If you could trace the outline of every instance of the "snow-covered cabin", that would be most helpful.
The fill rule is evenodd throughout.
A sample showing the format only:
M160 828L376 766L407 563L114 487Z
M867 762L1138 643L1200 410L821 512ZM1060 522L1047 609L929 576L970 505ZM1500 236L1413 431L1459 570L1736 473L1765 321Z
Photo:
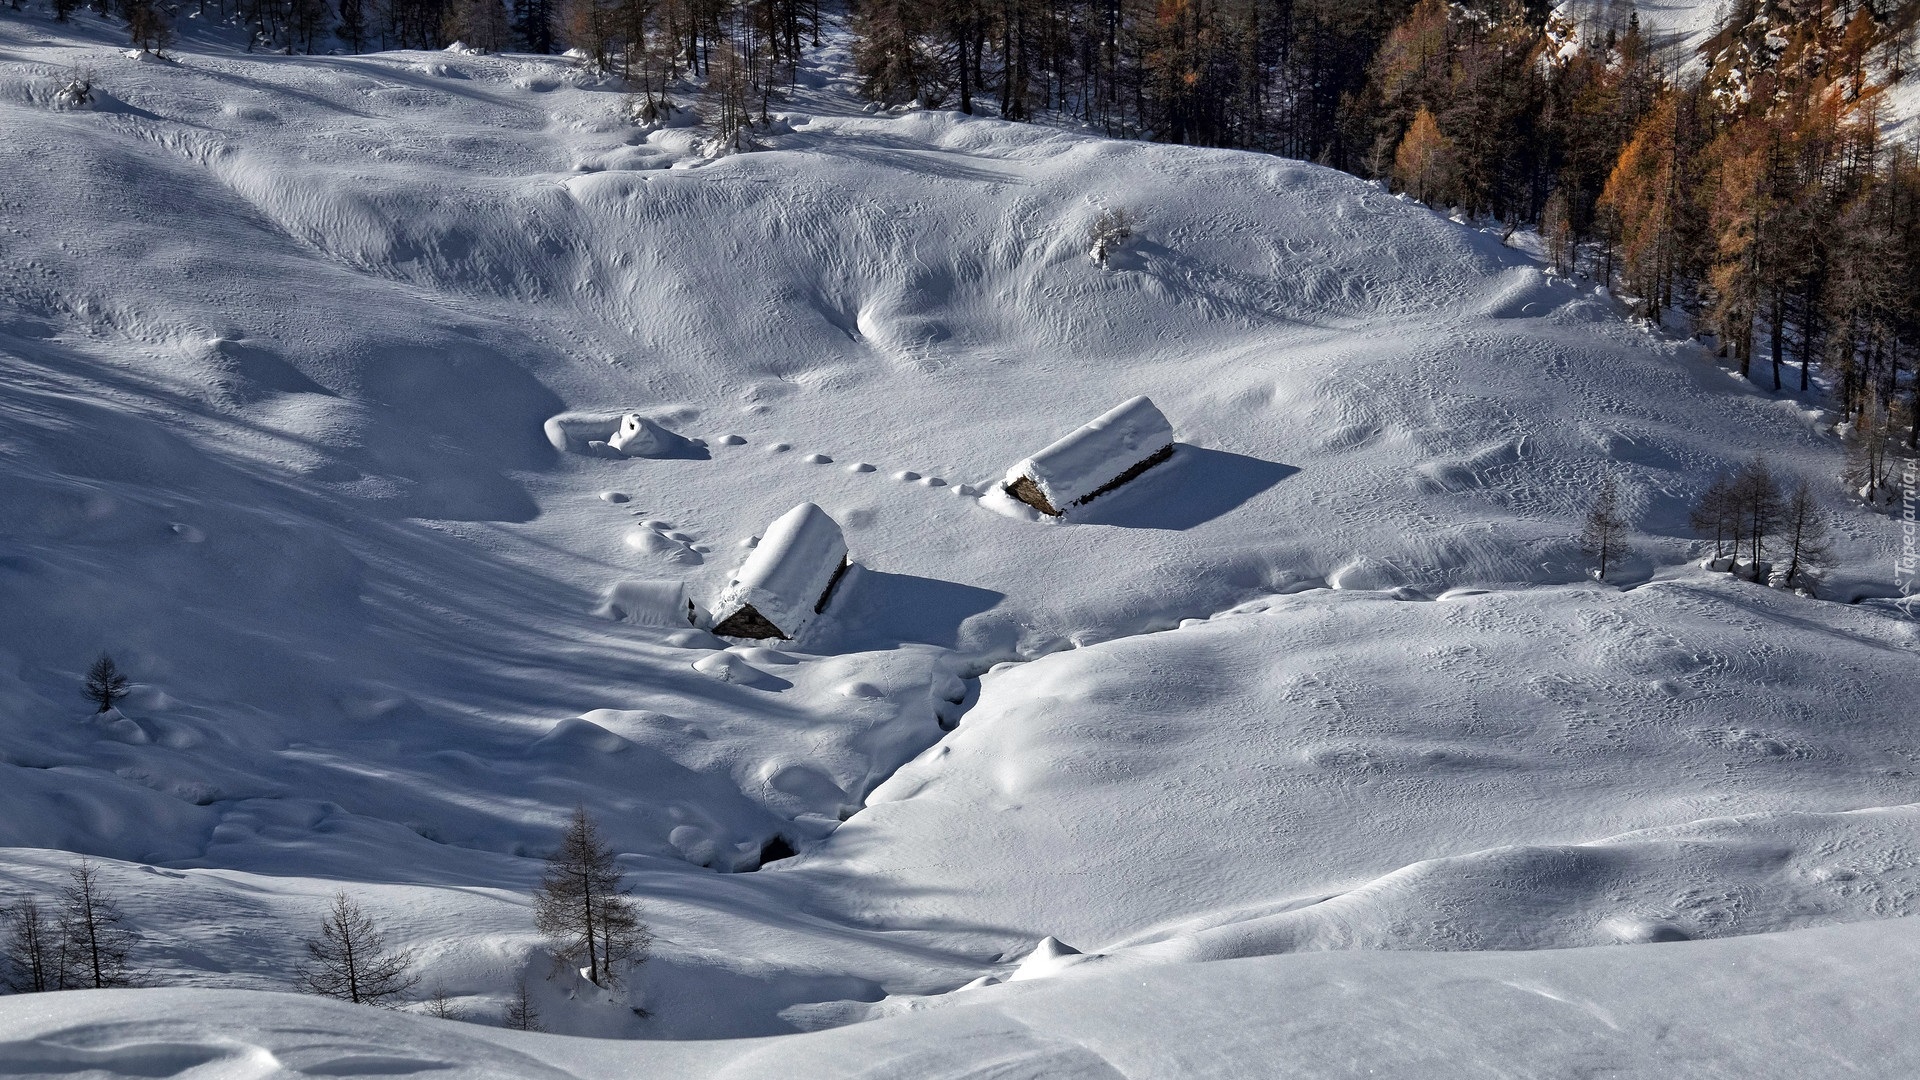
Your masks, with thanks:
M713 633L730 637L791 639L797 637L817 613L823 612L837 583L848 568L848 551L840 526L821 508L811 502L800 504L774 521L715 604Z
M1147 397L1137 395L1011 468L1002 482L1007 494L1043 513L1056 516L1123 485L1172 456L1174 438L1171 424Z

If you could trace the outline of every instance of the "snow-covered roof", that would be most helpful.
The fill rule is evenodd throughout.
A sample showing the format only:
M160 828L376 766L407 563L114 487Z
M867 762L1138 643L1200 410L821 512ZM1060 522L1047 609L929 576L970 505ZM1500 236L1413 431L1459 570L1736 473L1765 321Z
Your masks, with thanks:
M716 629L748 605L787 638L796 638L815 615L817 607L847 559L848 550L840 526L816 504L809 502L796 506L770 525L764 536L721 595L714 608Z
M1003 481L1009 488L1024 478L1037 487L1057 514L1083 502L1172 446L1174 439L1171 424L1147 396L1135 396L1011 468Z

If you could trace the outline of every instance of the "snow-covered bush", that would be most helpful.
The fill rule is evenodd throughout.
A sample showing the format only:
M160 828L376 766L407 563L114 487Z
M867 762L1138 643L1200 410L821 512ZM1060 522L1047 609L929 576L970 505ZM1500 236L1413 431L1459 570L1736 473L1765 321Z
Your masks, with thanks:
M76 109L89 107L94 101L94 74L89 70L75 68L69 70L60 77L51 99L52 104L57 108Z
M1098 263L1104 266L1108 264L1109 258L1133 237L1139 219L1128 209L1122 207L1103 209L1090 226L1088 236L1091 257Z

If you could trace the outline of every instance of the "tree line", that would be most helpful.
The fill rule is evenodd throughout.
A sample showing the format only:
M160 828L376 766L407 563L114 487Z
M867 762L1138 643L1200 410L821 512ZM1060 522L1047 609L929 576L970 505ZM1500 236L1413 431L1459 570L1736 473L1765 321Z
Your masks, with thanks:
M1808 392L1814 371L1830 376L1837 413L1856 438L1875 447L1857 463L1857 486L1870 492L1887 488L1886 449L1920 444L1920 155L1882 136L1886 87L1909 76L1919 3L1909 0L1735 0L1693 65L1655 43L1628 6L1576 22L1533 0L859 0L855 8L856 56L868 95L883 103L915 102L1014 119L1073 118L1114 135L1277 152L1381 180L1421 201L1483 219L1538 226L1549 261L1562 273L1585 272L1624 292L1654 321L1683 316L1751 379Z
M1891 493L1888 454L1920 447L1920 144L1884 137L1886 89L1910 76L1920 0L1733 0L1693 63L1656 43L1627 4L1576 21L1535 0L849 0L855 63L864 94L882 105L914 104L1012 120L1073 120L1109 135L1263 151L1315 161L1383 182L1424 202L1516 228L1537 224L1548 260L1561 273L1587 273L1626 294L1649 320L1683 319L1753 380L1805 394L1823 372L1844 430L1861 446L1852 486L1871 499ZM648 122L676 108L667 91L683 79L699 80L722 139L764 119L794 81L803 50L821 42L818 0L411 0L194 0L202 14L245 21L265 44L290 50L436 48L458 39L479 50L580 51L593 68L626 79L636 92L636 118ZM160 0L92 0L103 12L125 17L137 44L154 35ZM80 0L52 0L63 18Z
M0 985L15 993L130 987L148 983L150 975L134 966L130 958L140 939L103 881L97 864L83 857L68 868L67 881L48 902L30 894L0 907ZM617 986L648 957L652 938L610 849L585 809L577 809L534 892L535 923L556 963L585 964L582 975L603 988ZM390 1007L406 1003L419 981L415 953L389 947L384 929L349 895L343 891L332 896L315 935L304 940L305 959L292 980L300 991L354 1003ZM542 1027L526 981L519 980L501 1019L509 1027L535 1031ZM430 1015L457 1019L443 988L436 988L423 1004Z

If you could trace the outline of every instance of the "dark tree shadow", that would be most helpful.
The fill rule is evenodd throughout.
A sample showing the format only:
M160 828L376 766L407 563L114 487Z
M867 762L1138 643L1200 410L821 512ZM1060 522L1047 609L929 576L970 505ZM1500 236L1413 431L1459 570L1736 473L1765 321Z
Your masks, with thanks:
M1300 470L1296 467L1234 453L1178 443L1172 458L1119 489L1098 498L1069 516L1068 521L1128 528L1185 531L1227 514Z
M943 580L883 572L855 563L838 587L828 611L833 620L827 635L837 650L886 650L908 642L955 648L959 646L959 628L967 618L993 608L1005 598L1003 593Z

